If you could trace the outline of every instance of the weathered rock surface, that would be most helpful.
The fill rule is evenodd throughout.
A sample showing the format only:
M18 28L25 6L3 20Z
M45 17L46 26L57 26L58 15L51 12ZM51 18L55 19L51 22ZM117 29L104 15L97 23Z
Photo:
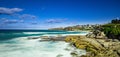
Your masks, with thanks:
M90 38L94 38L101 39L107 38L105 34L103 34L105 33L98 30L97 30L95 31L94 31L86 35L86 37Z
M40 38L42 39L39 41L64 41L65 40L65 36L52 37L49 37L45 36Z
M28 37L27 39L31 40L32 39L39 39L41 37Z
M95 38L88 38L84 36L67 36L65 40L66 42L70 42L74 44L73 45L77 48L81 49L85 49L87 52L87 54L80 57L120 57L120 42L118 41L113 41L115 42L111 41L106 41L106 39L100 38L101 39Z

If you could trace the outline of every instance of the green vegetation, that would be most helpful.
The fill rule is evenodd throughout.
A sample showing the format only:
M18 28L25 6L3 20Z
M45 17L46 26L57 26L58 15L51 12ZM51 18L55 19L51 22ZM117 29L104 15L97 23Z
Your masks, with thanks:
M107 37L110 38L115 39L119 39L120 41L120 20L116 19L114 20L112 20L111 23L103 25L102 28L103 26L103 30Z
M119 35L120 33L120 24L106 24L108 25L103 25L104 28L104 32L107 34L112 33L110 34Z
M120 20L118 19L114 19L110 22L113 24L120 24Z

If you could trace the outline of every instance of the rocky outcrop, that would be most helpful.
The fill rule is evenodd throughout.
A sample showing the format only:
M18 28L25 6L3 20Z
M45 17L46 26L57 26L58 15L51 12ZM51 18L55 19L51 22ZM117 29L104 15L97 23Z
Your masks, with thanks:
M52 37L42 36L40 41L64 41L65 37L66 36L62 36Z
M96 31L91 32L85 36L88 38L95 38L99 39L106 38L106 35L104 34L105 33L98 30L94 30Z
M31 40L32 39L39 39L41 37L28 37L27 39Z
M120 50L120 42L106 41L106 39L91 38L88 38L84 36L67 36L65 40L67 42L73 43L73 44L76 48L83 49L87 51L87 54L80 57L120 57L120 51L117 50Z

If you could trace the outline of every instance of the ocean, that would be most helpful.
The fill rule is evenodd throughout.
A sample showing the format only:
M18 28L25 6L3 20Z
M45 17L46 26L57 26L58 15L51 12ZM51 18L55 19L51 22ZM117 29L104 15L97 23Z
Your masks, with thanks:
M28 37L32 37L47 36L52 36L63 35L61 36L70 35L84 35L88 33L86 32L79 32L69 31L65 31L49 30L0 30L0 57L60 57L58 56L65 57L73 57L69 54L75 49L72 47L68 45L70 44L62 41L54 42L50 41L42 42L38 41L41 39L36 39L28 40ZM84 50L80 50L77 52L80 52L80 55L86 54L86 51ZM69 51L64 49L70 49Z

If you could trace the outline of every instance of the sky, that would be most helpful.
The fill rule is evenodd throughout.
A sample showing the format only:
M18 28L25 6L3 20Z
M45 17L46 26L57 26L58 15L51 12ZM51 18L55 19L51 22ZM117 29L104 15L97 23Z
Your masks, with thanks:
M76 25L93 24L104 24L110 22L110 20L114 19L115 18L120 17L120 0L0 0L0 29L44 29L60 27L64 27Z

